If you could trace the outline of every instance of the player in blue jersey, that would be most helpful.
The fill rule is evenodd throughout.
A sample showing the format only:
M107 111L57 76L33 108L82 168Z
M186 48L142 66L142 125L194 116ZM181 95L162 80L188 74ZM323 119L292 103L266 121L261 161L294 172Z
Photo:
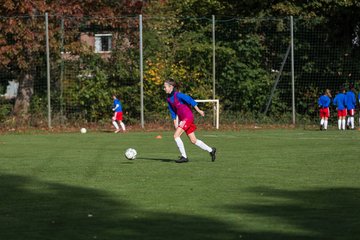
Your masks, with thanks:
M323 95L318 99L318 103L320 110L320 119L321 117L320 126L320 130L327 130L328 123L328 119L330 116L329 106L331 101L331 93L329 89L326 89Z
M115 132L116 133L120 132L120 129L118 123L118 121L123 131L125 132L125 125L122 120L123 120L123 116L122 107L120 100L119 99L118 100L116 95L113 95L113 106L112 110L114 111L114 114L112 118L112 123L116 129Z
M346 120L345 120L347 113L345 97L346 98L345 92L345 88L342 87L340 92L335 96L333 104L337 107L338 117L338 126L339 130L345 130Z
M347 128L350 129L354 130L354 119L356 103L356 97L354 91L355 91L354 86L355 85L351 84L349 86L349 91L346 92L346 98L347 116L348 116L347 121Z
M168 103L168 108L170 112L171 116L174 121L175 131L174 135L174 139L177 145L181 155L180 159L175 161L177 163L184 163L189 161L186 153L184 145L181 139L181 135L185 132L189 138L192 143L202 149L210 153L211 159L214 162L216 158L216 148L210 147L202 141L196 138L195 134L196 126L194 123L194 116L192 112L191 108L194 108L202 117L205 114L197 105L193 98L188 95L184 94L180 92L176 91L174 81L169 80L164 83L164 90L168 95L167 101ZM177 124L176 118L177 116L180 124Z

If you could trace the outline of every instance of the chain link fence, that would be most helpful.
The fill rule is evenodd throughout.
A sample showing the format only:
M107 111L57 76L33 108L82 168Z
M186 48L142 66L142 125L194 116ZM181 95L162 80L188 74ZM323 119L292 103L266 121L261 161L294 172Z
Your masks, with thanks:
M33 127L44 126L71 126L86 123L110 125L112 102L111 94L117 94L123 104L125 122L129 125L145 127L149 124L156 123L163 125L169 122L170 117L167 111L166 96L162 88L165 79L171 78L179 83L179 90L190 95L195 99L220 99L220 124L289 124L293 123L309 125L318 122L317 99L326 88L331 89L335 93L343 85L352 82L358 89L360 68L360 56L356 39L349 36L348 41L340 42L327 30L319 19L294 19L293 27L289 18L246 19L190 18L159 18L148 16L109 18L82 17L48 16L48 30L45 23L45 16L1 18L0 40L1 61L0 70L0 118L2 127L14 127L20 124ZM210 103L200 103L200 107L208 113L206 118L197 118L198 124L212 125L214 121L214 105ZM17 31L6 29L6 24L19 24ZM49 33L49 52L46 51L46 29ZM46 76L49 65L50 77ZM291 68L292 60L294 65L293 74ZM48 54L50 61L45 61ZM294 42L293 55L291 49ZM292 26L294 31L291 39Z

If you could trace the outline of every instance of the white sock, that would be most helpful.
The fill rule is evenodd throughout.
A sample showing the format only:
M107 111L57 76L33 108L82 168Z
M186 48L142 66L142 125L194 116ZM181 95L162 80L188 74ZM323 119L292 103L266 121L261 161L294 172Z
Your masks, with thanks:
M121 120L120 125L123 131L125 131L125 125Z
M350 119L351 127L353 130L354 126L354 119L353 115Z
M342 120L340 119L338 119L338 129L341 130L341 126Z
M351 119L350 118L352 117L348 117L347 120L347 126L351 125L350 124Z
M328 124L328 120L324 120L324 128L326 131Z
M119 129L119 127L116 121L113 121L112 123L117 130Z
M324 119L321 119L320 124L321 125L325 124L324 123Z
M212 152L212 148L211 148L202 141L198 139L197 140L195 143L195 145L206 151L211 152Z
M346 124L346 120L344 118L342 121L342 129L345 130Z
M175 141L178 147L181 154L184 158L188 158L187 157L185 149L183 142L180 137L176 137L178 138L175 138Z

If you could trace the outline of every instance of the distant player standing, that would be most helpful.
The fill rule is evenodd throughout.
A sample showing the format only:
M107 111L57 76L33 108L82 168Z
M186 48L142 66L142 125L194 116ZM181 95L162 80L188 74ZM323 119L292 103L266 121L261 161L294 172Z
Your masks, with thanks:
M346 121L345 119L347 115L346 103L345 99L346 97L345 92L345 88L342 87L340 92L336 95L333 102L336 107L337 105L338 119L338 126L339 130L345 130L345 125Z
M118 121L123 131L125 132L125 124L122 122L123 118L122 106L120 100L116 98L118 97L115 95L113 95L113 108L114 114L112 118L112 123L116 129L115 133L121 132L120 131L119 126L117 122Z
M200 110L193 98L188 95L179 92L175 90L175 82L169 80L164 83L164 90L168 95L167 101L168 103L168 108L170 112L171 116L174 121L174 125L176 129L174 135L174 139L178 147L181 154L180 159L174 162L180 163L184 163L189 161L186 153L184 145L180 137L185 131L188 136L191 142L202 149L209 152L211 157L211 161L215 161L216 155L216 148L212 148L207 145L202 141L196 138L195 134L196 126L194 123L194 117L191 108L192 106L201 116L205 116L204 111ZM178 116L179 121L179 125L177 125L176 116Z
M330 116L329 106L331 101L331 93L329 89L326 89L323 95L318 99L318 103L320 110L320 116L321 120L320 123L320 130L327 130L328 123L328 119Z
M356 103L356 97L354 92L355 90L353 84L350 84L349 87L349 91L346 92L346 98L347 116L348 114L347 123L347 128L350 129L354 130L354 119Z

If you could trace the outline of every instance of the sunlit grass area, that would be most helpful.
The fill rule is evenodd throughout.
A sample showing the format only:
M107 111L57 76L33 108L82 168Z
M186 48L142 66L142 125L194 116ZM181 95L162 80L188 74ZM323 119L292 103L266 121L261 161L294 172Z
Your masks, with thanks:
M171 132L141 132L118 134L100 132L52 134L12 134L0 136L0 239L75 239L262 239L357 239L360 235L360 206L359 155L360 131L330 131L324 132L293 129L267 130L259 129L233 132L209 131L197 131L197 137L218 150L216 162L211 162L209 154L194 146L183 136L190 162L181 164L174 163L179 154ZM123 154L128 147L136 148L138 154L136 160L127 160ZM161 133L162 139L156 138Z

